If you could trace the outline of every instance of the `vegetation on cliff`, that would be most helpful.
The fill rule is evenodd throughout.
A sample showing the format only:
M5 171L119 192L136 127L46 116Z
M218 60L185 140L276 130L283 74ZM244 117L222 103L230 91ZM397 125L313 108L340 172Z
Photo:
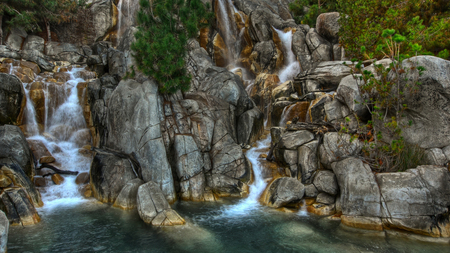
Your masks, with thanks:
M437 55L442 58L449 59L450 41L450 0L426 0L422 1L408 0L399 1L395 0L321 0L297 0L289 5L297 21L314 26L317 16L321 13L335 11L341 13L340 25L340 44L344 46L347 57L352 58L380 59L388 56L383 53L387 49L381 33L386 29L395 29L396 33L405 37L409 42L402 45L402 54L406 57L412 56L416 53ZM424 46L418 51L413 48L414 43ZM309 11L305 13L303 6L308 6Z
M42 31L42 25L44 25L47 32L48 40L51 40L50 31L50 23L56 23L67 22L72 20L76 14L78 7L84 5L85 1L83 0L5 0L0 2L0 43L2 43L2 20L5 20L6 28L9 29L16 27L21 28L27 31Z
M137 69L141 71L146 75L153 77L159 84L161 93L173 93L179 90L186 91L189 89L191 78L188 74L185 65L185 59L187 51L187 45L188 39L196 37L200 28L207 25L207 20L211 17L211 13L207 11L210 7L205 5L199 0L156 0L151 3L146 0L141 0L140 3L141 8L138 13L137 20L138 18L139 30L135 35L136 41L131 47L134 53L133 55L137 63Z

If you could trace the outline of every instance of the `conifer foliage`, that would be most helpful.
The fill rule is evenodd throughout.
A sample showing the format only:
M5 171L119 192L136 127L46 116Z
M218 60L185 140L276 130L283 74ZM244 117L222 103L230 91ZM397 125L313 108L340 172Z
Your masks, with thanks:
M204 5L200 0L140 0L140 10L137 17L139 28L135 35L136 40L132 45L133 55L136 61L138 70L142 71L145 75L153 77L159 84L160 92L165 93L173 93L179 90L184 91L188 91L191 78L188 74L185 65L185 58L187 51L187 43L189 38L197 37L199 28L207 25L207 20L211 18L212 13L208 11L209 7Z
M85 0L1 0L0 5L0 25L2 24L2 20L5 20L5 27L8 29L15 27L19 27L28 31L41 31L41 25L44 24L47 30L48 34L50 34L50 23L58 23L71 21L75 14L79 6L84 4ZM2 32L0 26L0 38Z

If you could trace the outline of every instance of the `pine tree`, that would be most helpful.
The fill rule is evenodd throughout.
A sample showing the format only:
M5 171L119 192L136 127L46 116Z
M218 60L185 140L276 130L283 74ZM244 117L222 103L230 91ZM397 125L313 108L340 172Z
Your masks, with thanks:
M140 4L141 8L137 16L139 27L135 35L137 41L132 44L133 55L137 63L137 69L141 71L146 75L153 77L159 84L161 93L173 93L179 90L188 91L191 78L190 78L185 67L185 58L187 51L186 47L189 38L196 37L200 27L207 25L207 20L212 17L212 13L208 12L209 6L205 6L200 0L154 0L150 2L149 0L140 0Z
M41 24L44 24L48 37L48 41L51 41L50 24L53 23L58 23L71 21L75 14L79 6L84 5L85 0L3 0L0 4L0 44L3 40L2 20L5 19L5 27L8 29L19 27L27 31L41 31Z

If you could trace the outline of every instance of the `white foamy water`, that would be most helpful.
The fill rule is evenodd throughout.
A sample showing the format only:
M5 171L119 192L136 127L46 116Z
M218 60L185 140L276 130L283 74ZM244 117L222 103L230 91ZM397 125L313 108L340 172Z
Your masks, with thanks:
M67 73L71 76L69 80L63 84L46 83L45 78L39 77L35 81L40 81L45 95L45 112L44 129L53 135L53 137L40 135L38 128L36 112L33 102L29 97L30 84L24 84L27 97L26 113L25 118L29 137L28 140L38 141L45 145L55 159L57 164L55 166L62 170L85 172L89 172L91 159L79 153L81 146L80 142L84 144L83 133L88 130L83 115L83 110L79 102L77 85L85 80L78 77L80 71L84 71L84 68L74 68ZM75 182L76 176L72 175L62 175L65 181L60 185L54 185L48 176L48 186L40 190L44 205L43 210L53 210L56 206L65 205L75 205L87 200L80 195L79 187Z
M273 28L277 33L283 45L283 48L285 60L284 65L285 63L285 67L279 71L279 75L280 83L283 83L289 80L293 80L293 79L296 75L300 73L300 66L292 50L292 37L293 35L292 30L287 32L286 32Z
M269 134L269 137L263 140L258 141L256 146L249 150L246 154L247 157L251 163L253 168L254 177L254 181L252 185L250 185L250 192L248 197L240 201L235 205L230 206L226 206L222 211L220 216L223 217L238 218L244 216L250 215L254 211L260 209L261 205L259 202L259 198L265 189L267 184L263 178L261 165L258 161L259 156L266 151L261 151L270 145L271 139Z

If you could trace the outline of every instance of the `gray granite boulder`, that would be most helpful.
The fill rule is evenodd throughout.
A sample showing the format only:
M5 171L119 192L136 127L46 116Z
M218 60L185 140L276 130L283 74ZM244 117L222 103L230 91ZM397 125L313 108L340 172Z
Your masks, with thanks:
M175 211L171 209L169 204L165 198L158 184L151 181L139 186L137 194L137 206L139 215L144 222L151 224L155 226L164 226L181 225L185 224L185 220L180 216Z
M22 83L16 76L3 73L0 73L0 84L1 82L0 91L0 125L10 124L13 125L21 125L23 116L23 112L26 104L26 100L25 91L23 87Z
M278 208L285 206L289 204L294 204L299 202L303 198L305 191L305 186L296 179L292 178L278 178L269 185L265 196L264 197L264 201L267 205L271 207Z

